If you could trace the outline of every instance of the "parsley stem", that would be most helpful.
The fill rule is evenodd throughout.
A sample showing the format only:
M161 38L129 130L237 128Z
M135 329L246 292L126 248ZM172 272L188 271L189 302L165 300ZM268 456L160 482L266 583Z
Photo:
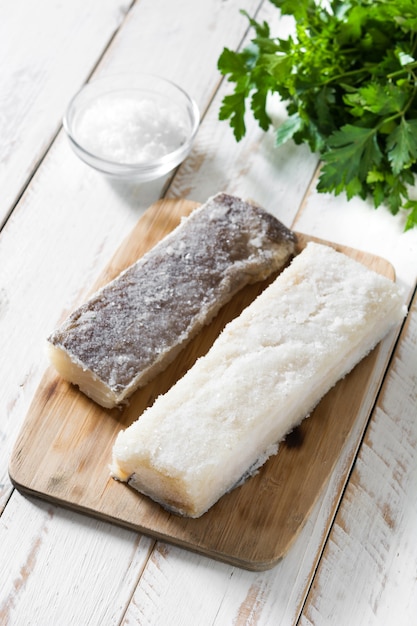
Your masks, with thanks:
M362 73L370 73L370 69L364 67L363 68L359 68L341 73L338 74L329 78L321 83L319 84L323 85L327 85L332 83L333 82L339 82L347 77L355 76L356 75Z
M391 73L387 74L387 78L390 80L399 76L403 75L404 73L408 74L412 72L410 72L413 68L417 68L417 61L412 62L406 65L402 68L401 69Z

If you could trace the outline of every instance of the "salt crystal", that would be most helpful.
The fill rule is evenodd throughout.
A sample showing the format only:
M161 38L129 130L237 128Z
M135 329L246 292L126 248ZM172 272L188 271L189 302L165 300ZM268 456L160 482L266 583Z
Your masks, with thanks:
M129 93L123 94L107 94L97 99L79 113L76 120L74 135L77 142L86 150L103 159L125 164L134 164L152 161L173 152L185 143L189 130L189 125L180 108L157 99L140 100Z

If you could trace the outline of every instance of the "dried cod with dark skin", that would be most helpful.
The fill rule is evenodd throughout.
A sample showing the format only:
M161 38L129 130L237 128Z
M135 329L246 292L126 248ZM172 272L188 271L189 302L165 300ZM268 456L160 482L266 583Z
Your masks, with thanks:
M262 209L226 193L219 193L197 209L174 230L140 259L71 314L63 324L48 339L48 351L52 363L63 378L78 386L85 394L104 407L110 408L125 402L134 391L148 382L166 367L203 326L210 322L224 304L246 285L262 280L283 267L294 253L296 236L272 215Z

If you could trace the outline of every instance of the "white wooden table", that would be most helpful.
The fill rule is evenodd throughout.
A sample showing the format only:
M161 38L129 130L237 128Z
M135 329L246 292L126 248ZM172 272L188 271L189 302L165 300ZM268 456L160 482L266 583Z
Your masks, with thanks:
M218 121L219 104L228 89L215 67L222 47L238 48L247 36L247 21L238 11L242 8L278 26L276 9L261 0L136 0L44 1L4 0L0 5L0 310L0 399L0 625L26 626L143 624L162 625L291 625L409 625L417 623L417 308L414 294L417 275L417 230L403 233L403 221L382 208L375 211L366 203L316 194L314 180L318 160L304 148L289 146L276 151L272 134L263 134L249 118L247 138L237 145L228 126ZM395 345L393 335L384 340L383 351L393 355L373 405L361 441L346 441L346 449L305 525L285 558L267 572L249 572L19 493L11 484L7 471L11 452L47 363L43 348L44 340L62 314L80 301L147 207L162 196L203 201L221 189L254 200L299 231L381 255L394 265L398 280L405 288L411 311ZM119 72L144 71L158 73L178 82L195 97L203 117L193 152L174 176L143 185L112 184L76 159L62 132L61 119L69 99L89 77ZM340 475L349 475L340 497ZM351 454L356 462L346 469Z

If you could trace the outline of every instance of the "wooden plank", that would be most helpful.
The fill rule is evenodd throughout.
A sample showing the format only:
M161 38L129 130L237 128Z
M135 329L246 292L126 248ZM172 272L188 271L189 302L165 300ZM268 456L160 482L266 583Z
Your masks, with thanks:
M175 543L236 565L257 570L274 566L284 555L304 524L343 449L344 442L354 428L357 414L369 390L371 380L376 378L372 370L378 359L378 350L371 354L327 394L312 414L287 440L257 475L219 501L211 510L198 520L190 520L171 515L145 497L110 479L108 465L111 460L111 447L119 430L132 422L156 396L168 389L192 364L198 356L206 352L225 323L236 316L266 286L266 282L242 290L175 360L168 368L148 385L134 394L127 409L107 411L84 397L77 389L63 381L52 369L48 370L34 399L11 459L10 472L13 483L22 490ZM193 202L167 199L151 207L137 225L95 287L101 286L144 253L196 206ZM337 248L382 274L394 277L392 267L382 259L344 247ZM298 250L302 249L309 238L299 235Z
M2 190L0 201L0 228L31 177L61 125L61 120L68 101L88 77L96 63L130 8L132 0L97 0L87 3L80 0L73 0L69 3L48 0L38 3L26 2L22 0L4 0L1 7L0 37L0 132L2 139L0 146L0 186Z
M50 504L22 497L16 492L0 518L0 623L4 626L28 624L51 626L58 624L62 626L84 624L117 624L136 586L138 576L147 561L153 543L137 533L116 527L63 510ZM62 612L63 605L67 611Z
M417 596L412 592L417 568L417 551L415 539L417 524L417 465L416 461L417 425L417 301L415 298L401 338L394 354L391 368L382 388L373 417L368 429L322 559L304 610L301 624L323 625L332 622L340 625L358 623L365 625L398 623L405 626L414 624L417 611Z

